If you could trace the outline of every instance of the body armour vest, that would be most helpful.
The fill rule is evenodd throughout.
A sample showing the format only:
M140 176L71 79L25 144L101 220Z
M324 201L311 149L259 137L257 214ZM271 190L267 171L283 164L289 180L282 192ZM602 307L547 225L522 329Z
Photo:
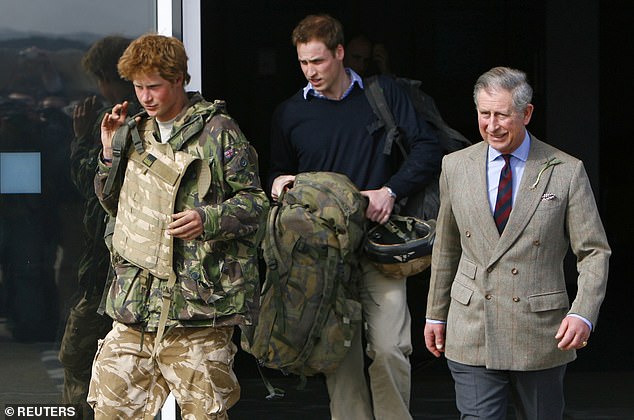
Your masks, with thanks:
M211 185L211 175L208 165L201 165L201 160L186 152L174 151L169 144L161 144L154 139L151 122L140 128L145 150L142 154L133 148L128 159L123 186L120 193L116 220L112 242L114 249L126 260L148 271L157 278L167 279L173 275L173 237L167 234L167 226L172 221L177 193L184 175L189 167L194 165L198 179L198 191L203 197Z

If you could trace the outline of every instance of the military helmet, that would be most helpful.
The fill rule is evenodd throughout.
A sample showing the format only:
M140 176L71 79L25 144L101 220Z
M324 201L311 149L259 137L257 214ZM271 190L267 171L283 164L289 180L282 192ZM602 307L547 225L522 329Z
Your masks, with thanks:
M431 265L431 253L435 234L436 224L435 220L424 220L411 216L391 215L387 223L383 224L378 224L369 229L364 242L364 250L367 257L381 272L392 277L405 277L420 273Z

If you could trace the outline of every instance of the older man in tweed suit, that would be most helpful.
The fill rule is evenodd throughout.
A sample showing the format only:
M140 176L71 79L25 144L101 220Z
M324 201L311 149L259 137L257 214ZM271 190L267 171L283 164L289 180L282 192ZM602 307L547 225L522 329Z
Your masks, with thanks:
M476 83L474 93L480 131L484 141L444 157L440 182L441 203L436 240L433 251L432 270L426 315L425 338L427 349L437 356L444 352L456 386L456 400L462 419L506 419L508 396L512 394L517 417L523 419L562 419L564 409L563 380L566 364L576 359L576 350L586 346L597 319L606 288L610 250L586 172L581 161L535 138L526 129L532 114L532 90L523 72L499 66L483 74ZM564 277L563 260L570 246L577 258L577 293L570 304ZM497 229L494 216L499 187L508 182L510 212ZM503 182L499 177L509 164L509 178Z

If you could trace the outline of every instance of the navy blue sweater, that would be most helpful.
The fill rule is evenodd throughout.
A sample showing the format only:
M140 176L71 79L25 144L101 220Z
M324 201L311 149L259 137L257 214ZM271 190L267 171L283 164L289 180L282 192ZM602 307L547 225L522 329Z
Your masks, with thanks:
M421 189L436 176L440 169L441 151L440 146L430 127L417 114L406 93L389 77L381 77L379 80L397 124L404 131L410 153L404 165L395 144L391 156L384 155L385 131L380 125L362 89L357 84L348 96L340 101L311 97L304 99L302 90L279 105L273 116L271 132L271 159L268 181L269 193L273 181L278 175L315 171L329 171L346 174L360 190L378 189L386 184L401 198Z

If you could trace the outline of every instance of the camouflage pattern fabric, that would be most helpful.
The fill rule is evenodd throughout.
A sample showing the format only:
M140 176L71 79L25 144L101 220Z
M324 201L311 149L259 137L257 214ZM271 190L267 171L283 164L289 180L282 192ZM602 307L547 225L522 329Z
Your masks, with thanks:
M95 360L88 398L88 402L94 410L96 419L154 419L171 391L181 409L181 415L184 420L228 419L227 410L239 400L240 387L233 371L233 362L237 347L232 341L233 327L173 328L167 332L156 350L156 357L152 358L155 334L138 331L116 321L105 339L100 340Z
M257 315L259 296L259 278L257 248L263 233L269 202L260 184L256 152L246 139L236 123L225 111L224 101L207 102L198 94L190 94L190 105L176 120L168 143L174 151L183 151L199 158L209 166L212 180L206 195L199 194L199 178L195 167L191 166L185 174L176 197L174 212L195 208L204 218L204 232L200 239L195 241L174 240L174 252L173 267L177 277L168 316L167 327L251 324ZM145 268L131 263L114 251L111 256L116 275L108 294L107 313L120 322L139 324L146 331L157 331L165 281L150 275ZM120 186L116 183L112 193L104 197L103 190L109 168L100 162L95 191L108 214L117 215ZM140 130L157 129L154 119L147 117L139 123Z
M349 179L343 174L327 172L306 172L297 175L293 187L280 196L278 203L269 213L266 235L262 244L263 255L267 267L258 324L243 336L242 346L264 366L290 373L306 376L335 371L350 348L353 337L361 331L361 309L357 289L359 278L358 260L366 228L365 210L368 202Z
M128 261L147 270L157 278L168 279L172 271L172 253L173 238L165 232L172 221L171 216L175 199L183 176L191 165L198 165L196 172L199 180L198 187L198 196L204 196L208 190L211 180L209 167L189 153L178 151L174 152L169 144L161 144L154 138L153 130L145 130L145 151L141 155L134 149L129 157L125 175L126 180L121 189L119 196L119 202L112 243L113 247L119 255Z
M81 419L93 419L93 412L86 402L91 373L91 367L97 348L97 342L105 336L111 328L112 320L108 317L97 313L101 298L100 294L92 294L88 299L84 297L71 309L67 322L66 327L59 354L59 359L64 368L64 385L61 403L81 405Z

